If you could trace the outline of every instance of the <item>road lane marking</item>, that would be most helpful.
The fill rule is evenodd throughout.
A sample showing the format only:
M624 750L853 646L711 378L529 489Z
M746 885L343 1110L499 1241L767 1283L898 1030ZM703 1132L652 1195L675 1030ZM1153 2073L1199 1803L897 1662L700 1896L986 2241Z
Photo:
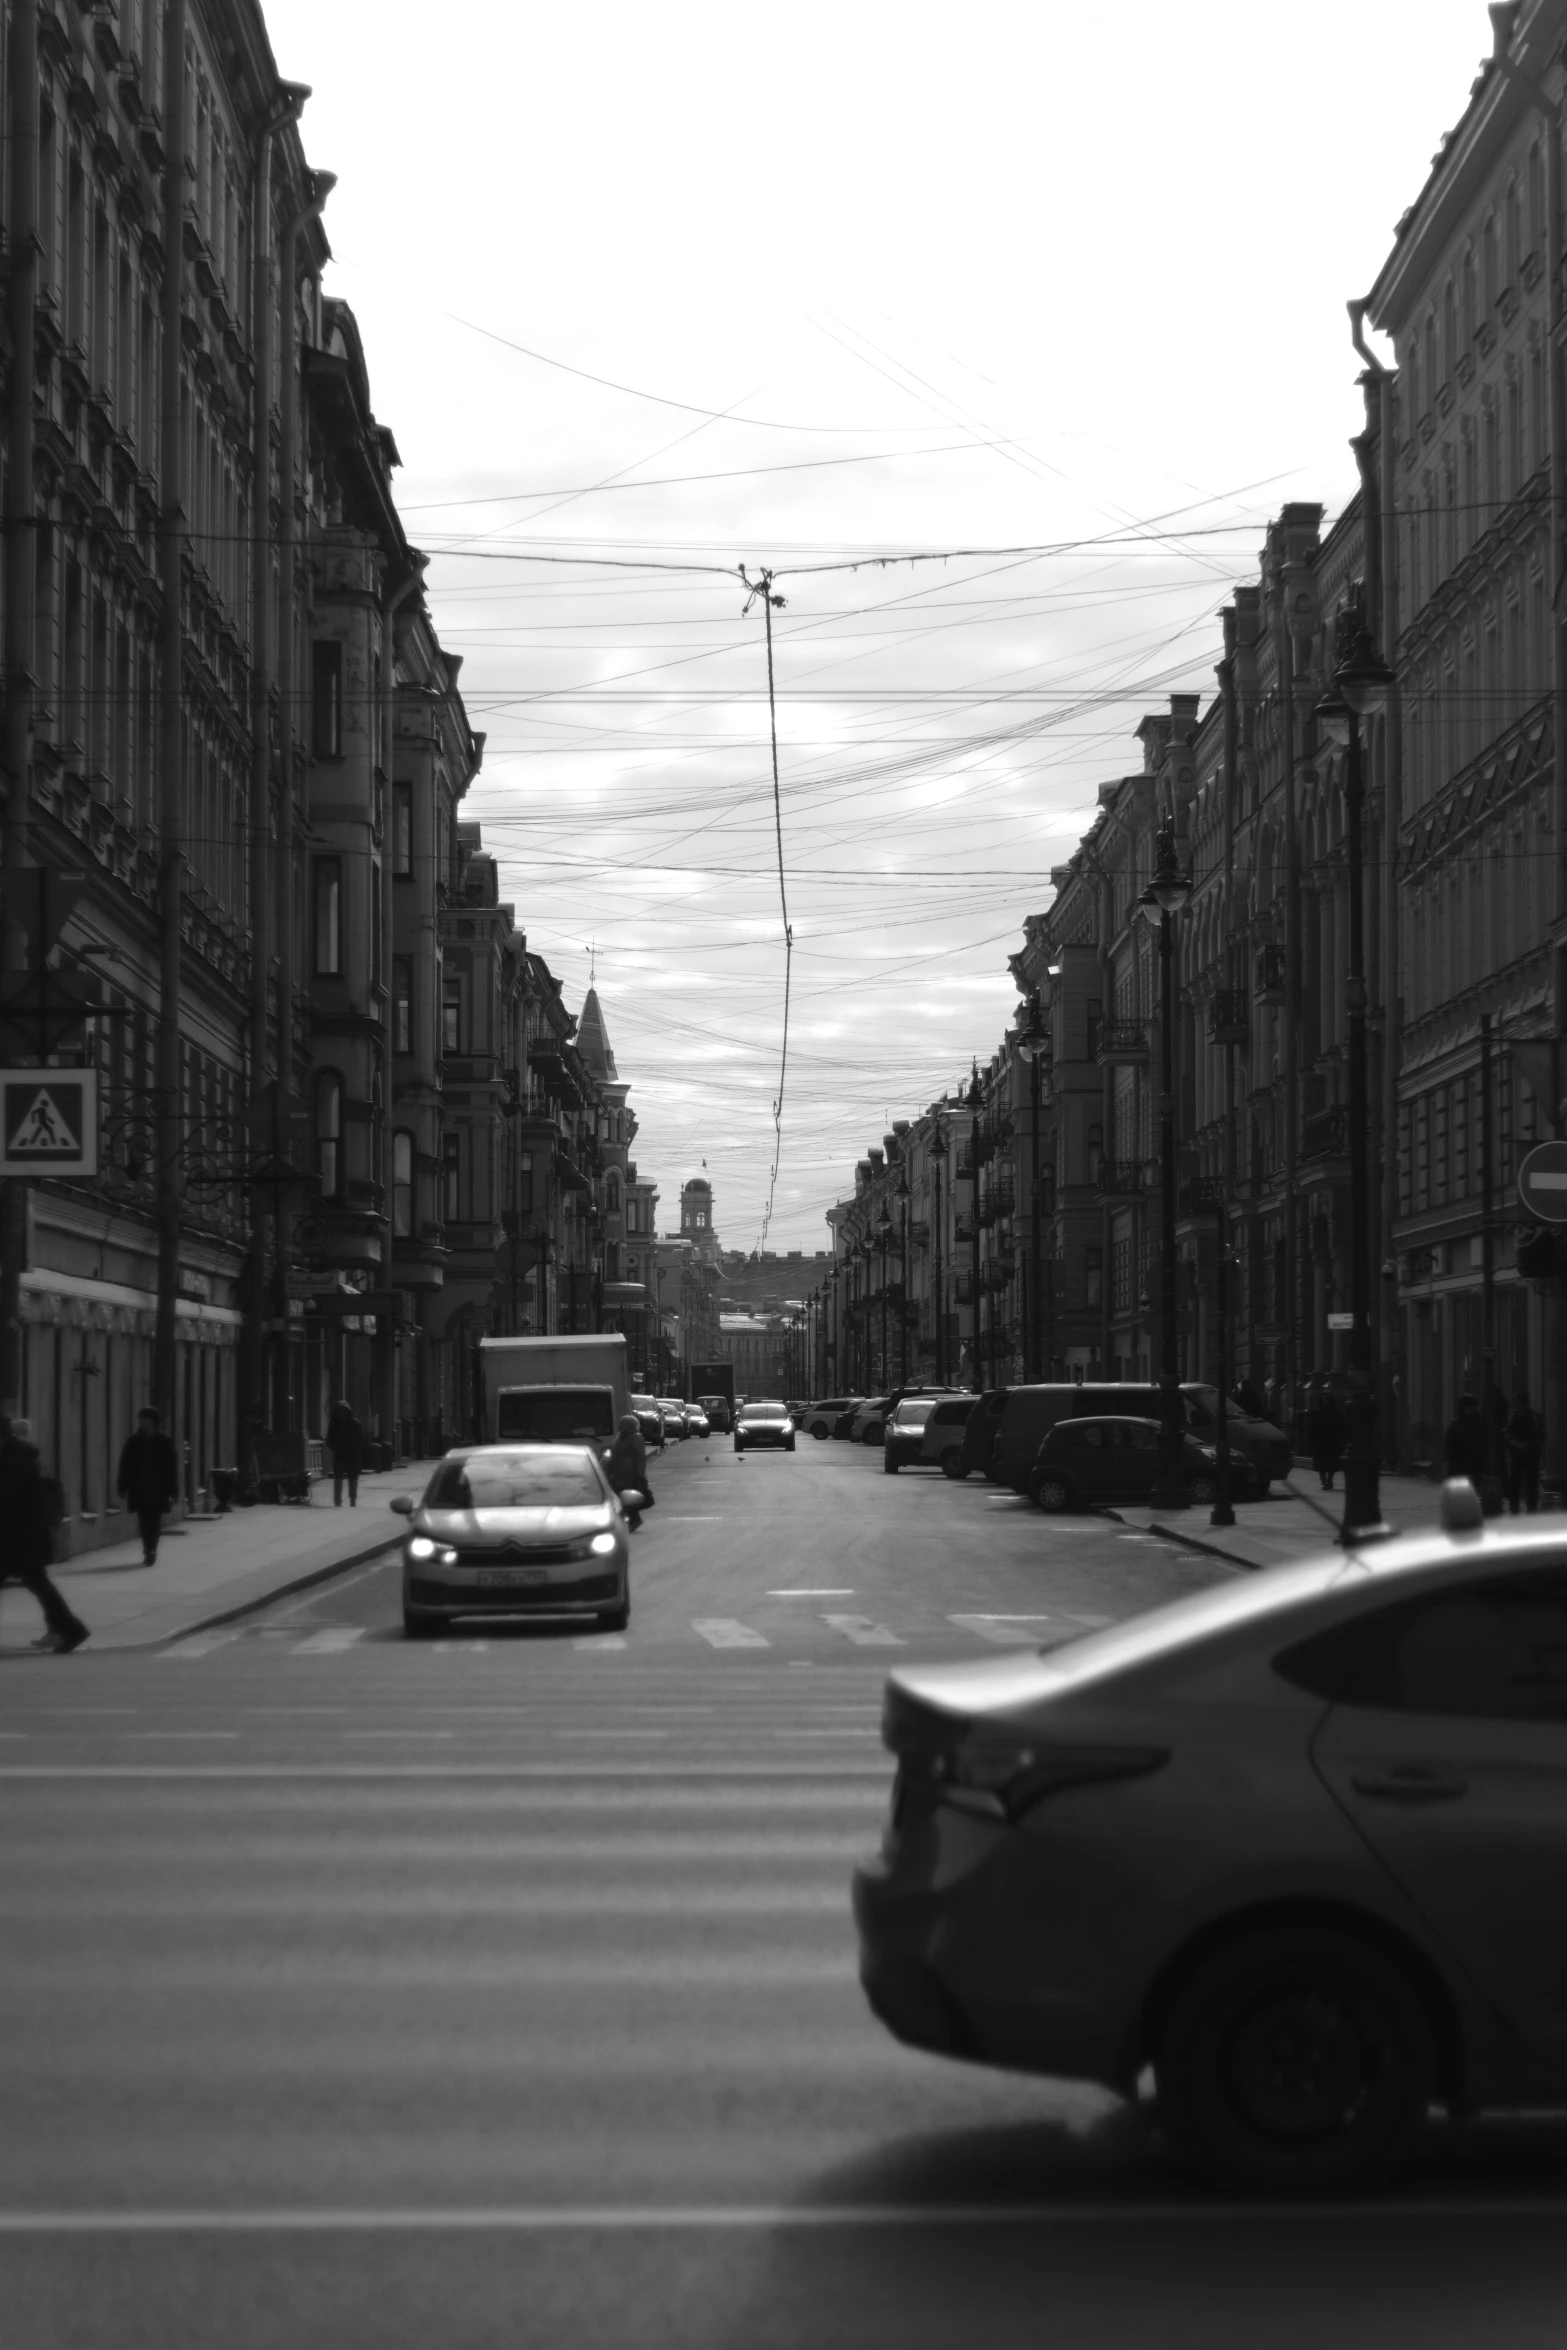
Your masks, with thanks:
M599 1634L575 1638L572 1643L574 1650L582 1652L621 1651L626 1649L628 1643L623 1636Z
M363 1639L366 1628L362 1626L326 1628L295 1644L289 1653L296 1656L339 1653L352 1647Z
M1037 1645L1038 1634L1025 1627L1049 1624L1052 1619L1046 1615L1035 1615L1023 1618L990 1616L982 1614L952 1614L948 1620L957 1627L996 1645L1019 1645L1031 1647Z
M227 1729L210 1730L190 1729L157 1728L119 1731L116 1735L123 1739L192 1740L201 1741L237 1739L239 1732Z
M243 1634L237 1630L226 1630L194 1635L162 1651L160 1661L199 1659L241 1638Z
M856 1646L869 1647L903 1646L905 1642L887 1627L862 1616L825 1614L822 1620L831 1629L839 1633Z
M786 1587L768 1591L767 1597L833 1597L854 1595L854 1587L822 1587L818 1588L796 1587Z
M338 1734L345 1740L372 1741L393 1739L452 1740L456 1733L449 1729L392 1728L383 1729L345 1730Z
M565 1741L594 1741L605 1740L659 1742L667 1739L672 1734L666 1730L606 1727L589 1729L561 1729L554 1732L555 1738Z
M665 1517L661 1522L668 1524L686 1524L719 1523L725 1522L720 1515L682 1516Z
M742 1648L764 1648L772 1645L765 1636L737 1619L714 1618L693 1620L691 1629L716 1649Z

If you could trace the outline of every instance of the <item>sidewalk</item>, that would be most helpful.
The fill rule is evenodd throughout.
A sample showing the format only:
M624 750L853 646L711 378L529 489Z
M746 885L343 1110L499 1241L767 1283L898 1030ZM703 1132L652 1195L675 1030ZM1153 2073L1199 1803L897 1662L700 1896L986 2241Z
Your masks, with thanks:
M87 1654L146 1647L250 1612L283 1595L389 1550L401 1539L404 1524L386 1506L394 1494L420 1491L435 1463L420 1460L391 1471L362 1474L357 1508L332 1505L330 1480L315 1486L312 1504L259 1505L165 1529L155 1566L144 1567L137 1539L93 1550L51 1568L56 1582L92 1632ZM8 1585L0 1595L0 1653L27 1647L43 1628L32 1595Z
M1153 1533L1251 1570L1296 1562L1335 1545L1343 1508L1342 1475L1333 1493L1324 1493L1310 1464L1296 1464L1288 1493L1275 1489L1264 1502L1237 1504L1235 1527L1212 1528L1208 1505L1166 1514L1147 1508L1124 1507L1112 1512L1130 1527ZM1440 1485L1426 1479L1384 1472L1379 1483L1385 1521L1400 1533L1436 1528ZM1326 1520L1313 1503L1330 1513Z

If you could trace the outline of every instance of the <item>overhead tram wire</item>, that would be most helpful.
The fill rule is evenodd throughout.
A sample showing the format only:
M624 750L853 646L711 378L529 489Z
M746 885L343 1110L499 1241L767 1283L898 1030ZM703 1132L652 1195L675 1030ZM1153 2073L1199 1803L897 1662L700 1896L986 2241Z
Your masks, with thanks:
M762 567L753 583L743 564L737 568L748 593L743 615L759 597L764 613L770 728L771 763L778 879L785 945L785 969L779 1083L773 1107L775 1139L767 1202L756 1251L759 1256L766 1242L774 1208L782 1141L782 1113L787 1079L793 938L788 909L782 828L772 618L773 607L783 608L786 600L772 591L772 572Z

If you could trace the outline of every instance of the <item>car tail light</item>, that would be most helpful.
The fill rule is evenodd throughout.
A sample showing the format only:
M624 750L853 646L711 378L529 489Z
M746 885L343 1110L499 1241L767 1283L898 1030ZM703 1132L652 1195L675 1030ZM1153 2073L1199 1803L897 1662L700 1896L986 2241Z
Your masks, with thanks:
M1046 1798L1065 1789L1150 1774L1169 1760L1169 1749L1155 1746L1069 1740L1015 1726L977 1722L944 1716L912 1702L895 1688L889 1689L883 1727L884 1741L899 1761L899 1809L917 1791L927 1801L1014 1823Z

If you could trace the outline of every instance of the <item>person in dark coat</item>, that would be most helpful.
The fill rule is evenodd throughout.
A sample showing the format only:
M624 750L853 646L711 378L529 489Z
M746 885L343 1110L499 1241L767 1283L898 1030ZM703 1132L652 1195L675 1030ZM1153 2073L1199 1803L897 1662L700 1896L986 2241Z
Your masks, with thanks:
M117 1490L136 1517L146 1565L155 1563L163 1515L178 1497L179 1481L174 1444L161 1431L158 1410L148 1406L139 1413L137 1430L125 1441L117 1473Z
M1268 1415L1268 1401L1254 1380L1247 1378L1241 1382L1234 1392L1234 1399L1239 1408L1250 1416L1259 1419L1266 1419Z
M350 1506L357 1506L357 1488L363 1462L364 1431L346 1398L340 1398L334 1406L326 1428L324 1442L332 1457L334 1506L341 1506L344 1482L348 1484Z
M1544 1418L1531 1404L1526 1392L1519 1390L1504 1427L1507 1470L1507 1506L1510 1514L1519 1514L1521 1508L1534 1515L1539 1507L1540 1474L1545 1428Z
M642 1508L650 1508L654 1505L648 1478L645 1442L635 1413L626 1413L619 1418L617 1438L606 1459L606 1471L616 1492L634 1491L642 1495ZM641 1520L641 1510L628 1507L627 1516L631 1531L638 1531Z
M1444 1455L1448 1477L1469 1479L1478 1489L1490 1472L1490 1435L1475 1395L1465 1394L1460 1397L1456 1415L1448 1425L1444 1437Z
M1306 1433L1308 1449L1324 1490L1333 1490L1335 1476L1342 1462L1347 1439L1345 1416L1337 1398L1323 1383L1314 1386L1307 1408Z
M38 1600L47 1628L35 1647L66 1654L82 1645L90 1635L88 1627L75 1615L47 1572L54 1554L54 1512L51 1506L51 1481L44 1478L27 1419L0 1420L0 1579L19 1581Z

